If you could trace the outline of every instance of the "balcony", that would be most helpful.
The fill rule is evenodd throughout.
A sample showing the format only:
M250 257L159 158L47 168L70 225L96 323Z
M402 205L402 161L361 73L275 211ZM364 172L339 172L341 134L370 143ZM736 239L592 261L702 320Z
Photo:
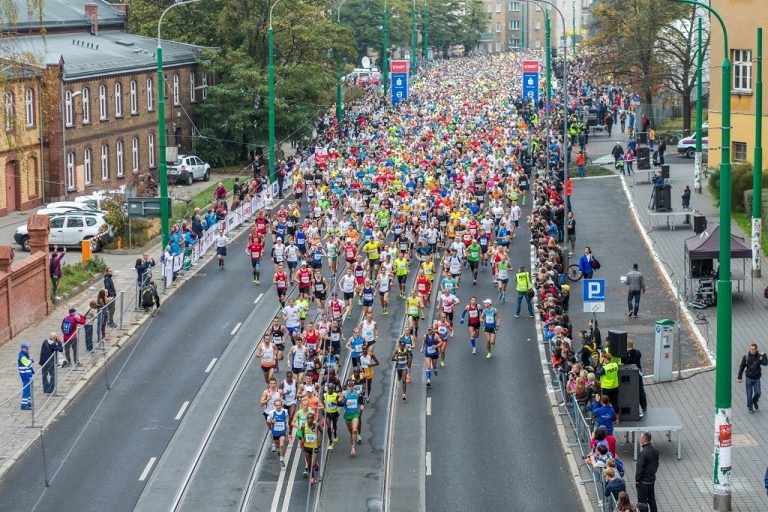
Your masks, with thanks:
M483 41L484 42L493 40L493 36L492 32L484 32L480 33L479 41Z

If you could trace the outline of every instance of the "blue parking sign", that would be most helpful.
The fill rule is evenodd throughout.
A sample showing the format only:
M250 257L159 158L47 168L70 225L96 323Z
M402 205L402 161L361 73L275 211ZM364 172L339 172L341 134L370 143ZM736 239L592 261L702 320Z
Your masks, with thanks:
M584 279L583 284L583 299L585 302L598 301L605 301L605 280L601 279Z

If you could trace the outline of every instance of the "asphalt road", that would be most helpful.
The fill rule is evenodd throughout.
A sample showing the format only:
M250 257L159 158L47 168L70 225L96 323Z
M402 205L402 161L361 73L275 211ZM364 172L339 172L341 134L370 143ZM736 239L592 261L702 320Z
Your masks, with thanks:
M226 271L217 271L215 260L208 264L164 304L159 312L107 366L112 389L107 392L103 375L94 378L60 418L44 432L50 487L46 488L39 442L30 448L0 483L0 510L17 511L75 511L132 510L145 484L138 479L152 457L160 458L179 424L175 418L185 402L193 400L208 375L205 371L213 358L221 356L233 337L230 333L237 322L245 319L254 308L254 299L262 292L271 297L275 294L266 284L255 286L250 283L250 261L244 253L245 236L230 245ZM272 307L265 299L256 308Z
M431 511L462 510L513 510L517 511L576 510L576 493L559 440L546 394L533 319L529 319L524 301L520 318L514 318L515 295L513 274L510 279L507 304L501 304L489 270L479 273L477 285L473 285L468 269L464 269L458 296L461 301L456 313L463 309L473 294L481 301L490 297L500 314L501 324L493 359L487 361L482 332L477 355L472 354L466 325L460 325L458 313L455 322L455 337L449 342L445 368L439 368L439 375L432 378L432 386L427 392L427 434L426 449L432 459L427 466L426 489L426 510ZM510 258L513 269L523 265L530 270L529 229L522 226L512 244ZM414 378L415 385L424 385L424 374ZM524 214L529 214L531 208L524 208Z

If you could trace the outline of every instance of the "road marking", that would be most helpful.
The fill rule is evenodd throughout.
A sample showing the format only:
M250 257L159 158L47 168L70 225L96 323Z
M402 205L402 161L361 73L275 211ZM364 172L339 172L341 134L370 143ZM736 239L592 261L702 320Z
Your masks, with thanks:
M180 409L174 419L177 421L181 419L189 405L190 401L184 401Z
M431 452L426 452L426 476L431 476L432 472L431 456Z
M427 397L426 408L426 415L429 416L431 415L432 405L432 401L431 397Z
M209 364L205 370L205 373L209 373L215 364L217 362L218 358L214 357Z
M262 293L258 295L254 301L254 304L257 304L262 298L264 294Z
M243 322L238 322L229 334L234 335L238 330L241 327L242 323Z
M274 494L270 512L277 512L278 507L281 493L282 492L283 482L287 473L288 468L281 468ZM290 464L293 447L298 443L295 440L289 444L286 454L285 459L287 462L287 464Z
M157 459L156 457L151 457L148 462L141 474L138 480L142 482L145 481Z
M296 453L297 457L294 458L294 462L291 468L290 474L286 488L286 493L285 495L281 512L288 512L292 493L299 465L299 458L303 461L303 457L298 456L303 454ZM282 474L286 471L281 471Z

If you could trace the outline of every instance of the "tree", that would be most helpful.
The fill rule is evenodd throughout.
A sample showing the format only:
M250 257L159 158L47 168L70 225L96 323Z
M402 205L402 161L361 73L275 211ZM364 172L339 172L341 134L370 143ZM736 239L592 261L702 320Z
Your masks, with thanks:
M479 39L479 35L486 23L481 3L471 0L430 0L429 5L430 12L429 33L429 44L442 51L444 55L448 55L449 47L455 44L462 44L467 51L474 49Z
M691 127L692 109L691 95L696 87L698 54L697 27L697 9L693 7L686 11L682 18L666 25L660 32L656 50L658 61L664 65L664 73L669 89L679 94L683 105L683 128L686 133L690 132ZM703 20L702 39L702 47L705 54L710 42L708 16Z
M684 5L662 0L602 0L592 8L595 36L587 42L587 46L594 49L594 63L596 72L606 76L610 74L617 78L636 83L641 96L650 109L653 103L654 88L665 78L660 71L659 55L657 51L662 31L671 23L681 18L686 9Z

